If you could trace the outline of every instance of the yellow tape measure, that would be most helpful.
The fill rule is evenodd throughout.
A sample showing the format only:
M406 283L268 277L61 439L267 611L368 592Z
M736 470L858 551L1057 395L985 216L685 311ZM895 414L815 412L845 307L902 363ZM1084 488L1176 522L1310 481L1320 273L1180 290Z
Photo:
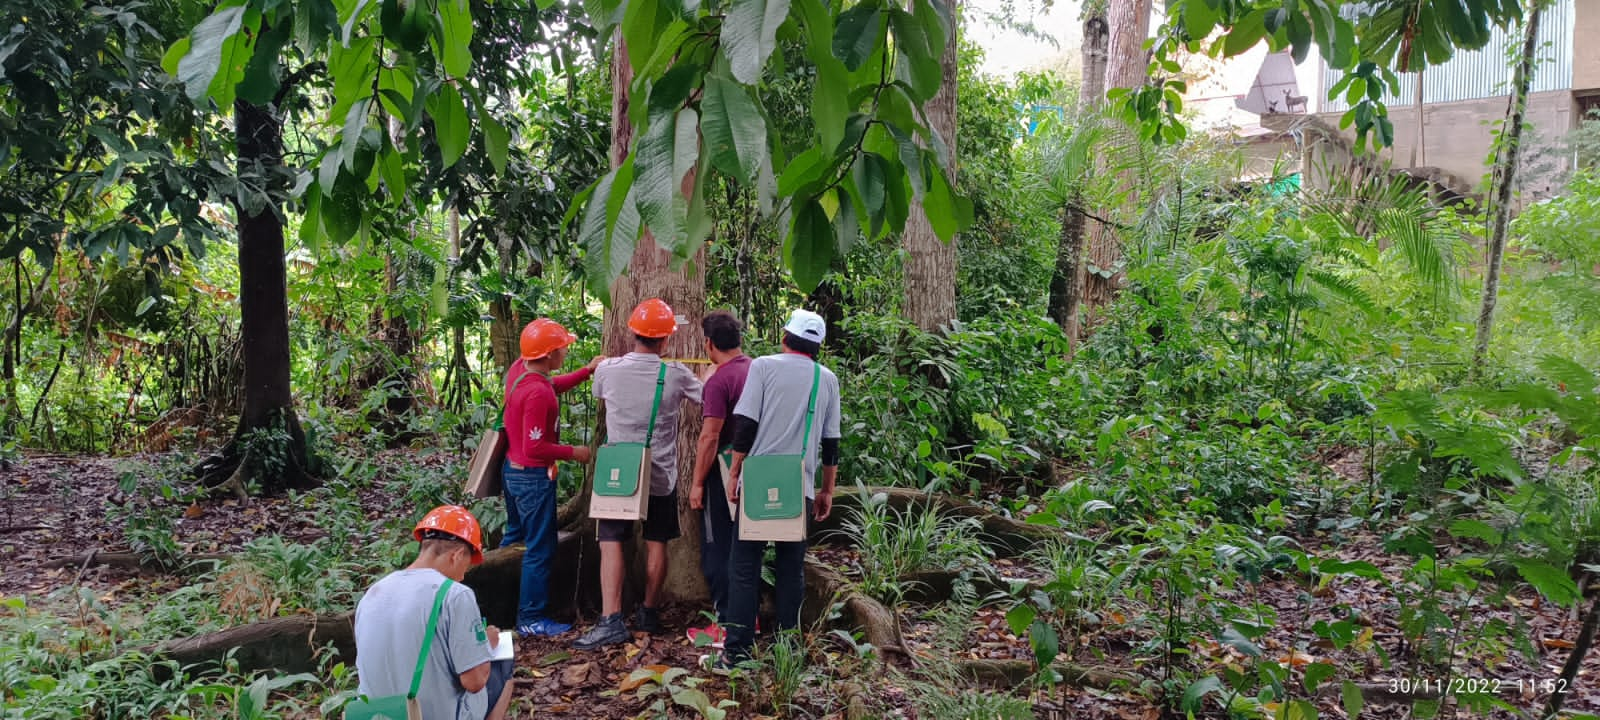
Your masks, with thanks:
M687 364L714 364L712 360L697 358L664 358L664 362L671 362Z

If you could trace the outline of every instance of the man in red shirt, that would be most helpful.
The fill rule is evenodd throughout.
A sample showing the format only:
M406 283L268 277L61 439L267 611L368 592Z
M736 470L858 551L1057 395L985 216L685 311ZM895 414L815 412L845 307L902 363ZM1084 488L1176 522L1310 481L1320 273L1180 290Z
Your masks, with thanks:
M593 459L589 447L574 447L558 443L559 395L587 380L604 357L594 357L585 367L573 373L552 377L551 373L563 366L575 336L553 320L541 318L526 325L521 336L521 357L506 373L504 423L508 444L503 472L507 519L502 547L520 542L525 545L516 631L520 637L560 635L572 629L569 624L557 623L545 616L549 575L557 544L555 463L561 460L587 464Z

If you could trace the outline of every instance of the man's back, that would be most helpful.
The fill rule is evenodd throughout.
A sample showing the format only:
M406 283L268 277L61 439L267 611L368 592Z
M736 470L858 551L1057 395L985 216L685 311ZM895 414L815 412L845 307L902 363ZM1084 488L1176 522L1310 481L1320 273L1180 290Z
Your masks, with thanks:
M759 358L752 362L735 413L756 420L759 424L751 455L805 454L804 466L808 476L813 476L819 465L818 451L820 438L840 438L839 384L835 374L806 356L793 353L783 353ZM810 437L802 438L814 377L817 381L817 393ZM813 488L807 485L807 498L812 496Z
M416 664L433 601L445 576L432 569L408 569L394 572L375 583L363 596L355 612L355 633L360 692L372 697L407 694ZM466 693L459 683L459 675L492 659L486 635L473 590L458 583L451 587L439 615L436 632L417 694L424 720L479 720L488 713L486 693Z
M607 442L644 442L661 362L658 356L646 353L634 352L601 362L594 377L594 395L606 403ZM677 363L667 363L652 447L652 472L651 495L669 495L676 486L678 421L681 403L685 400L699 404L702 398L702 385L687 368Z

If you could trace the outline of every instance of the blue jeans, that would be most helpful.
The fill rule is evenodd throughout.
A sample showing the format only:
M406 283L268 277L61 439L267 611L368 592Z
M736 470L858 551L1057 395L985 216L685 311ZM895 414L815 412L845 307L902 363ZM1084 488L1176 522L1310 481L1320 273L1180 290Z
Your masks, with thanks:
M547 469L535 467L514 470L507 460L502 472L507 512L507 524L501 547L523 543L526 549L523 557L517 625L525 625L544 619L548 598L548 580L558 542L556 523L556 484L550 479Z

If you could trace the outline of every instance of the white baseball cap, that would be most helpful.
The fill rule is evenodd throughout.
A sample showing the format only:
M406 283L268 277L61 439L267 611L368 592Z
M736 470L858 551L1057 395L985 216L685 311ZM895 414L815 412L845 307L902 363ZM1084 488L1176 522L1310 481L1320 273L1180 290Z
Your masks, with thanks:
M802 309L796 309L792 313L787 323L784 327L785 331L799 338L819 343L823 342L826 336L826 324L823 318L816 313Z

